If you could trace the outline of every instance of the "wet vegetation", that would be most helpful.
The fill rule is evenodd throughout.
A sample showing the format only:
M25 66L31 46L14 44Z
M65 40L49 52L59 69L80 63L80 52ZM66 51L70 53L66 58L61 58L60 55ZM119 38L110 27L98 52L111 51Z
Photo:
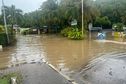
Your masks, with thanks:
M80 40L84 38L84 36L85 36L87 35L82 36L82 31L77 28L78 27L72 28L73 27L68 27L66 28L61 31L61 35L65 36L63 37L68 37L70 39L76 40Z
M69 34L69 38L73 38L74 37L78 39L83 36L79 35L80 34L82 23L81 19L82 17L82 4L81 0L47 0L42 4L38 10L29 13L25 13L25 15L21 9L17 9L14 5L10 6L5 6L6 15L7 19L7 24L13 26L10 28L13 28L14 24L16 24L23 28L31 28L44 29L44 26L47 26L48 32L49 33L53 32L51 31L56 31L61 32L61 30L65 31L66 28L71 27L71 23L75 18L77 21L77 27L78 29L75 28L75 29L72 28L73 31ZM96 1L90 0L84 0L84 4L83 2L84 8L84 27L84 31L87 31L88 29L88 25L89 23L93 23L93 26L99 26L105 29L112 28L113 24L117 24L120 23L124 25L126 25L126 1L124 0L94 0ZM3 25L3 12L0 16L0 24ZM75 32L75 30L79 30ZM119 29L116 30L120 30L120 27Z
M7 34L6 34L4 26L0 25L0 45L6 46L13 43L15 41L16 41L15 33L12 29L11 26L6 27L8 28L8 30L9 42L8 44L7 38Z
M123 31L124 24L122 23L115 23L117 24L113 24L113 26L114 30L119 32Z
M11 84L11 77L16 77L17 81L16 80L17 84L22 84L22 76L18 73L11 73L6 75L5 75L1 77L0 78L0 84Z

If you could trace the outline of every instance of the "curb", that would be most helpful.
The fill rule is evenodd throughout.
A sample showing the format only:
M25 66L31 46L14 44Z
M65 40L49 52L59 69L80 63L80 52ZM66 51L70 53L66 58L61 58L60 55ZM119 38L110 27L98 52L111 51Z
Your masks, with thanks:
M66 79L73 84L77 84L74 80L67 76L63 74L55 68L52 64L48 64L50 67L60 74Z
M63 74L58 70L51 64L50 64L46 61L43 59L44 64L45 63L50 67L61 75L66 79L73 84L79 84L74 81L74 80L67 76Z
M51 68L62 76L67 80L69 81L67 82L71 82L73 84L79 84L77 83L76 83L74 79L72 79L66 75L63 74L51 64L50 64L46 61L43 59L42 58L42 63L46 64ZM11 68L9 67L14 66L16 65L11 65L8 67L6 68Z

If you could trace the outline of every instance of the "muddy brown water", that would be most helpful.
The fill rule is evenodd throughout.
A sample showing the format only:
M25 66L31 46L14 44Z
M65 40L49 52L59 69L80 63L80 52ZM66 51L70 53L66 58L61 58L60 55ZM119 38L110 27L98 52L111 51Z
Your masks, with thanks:
M117 52L115 53L125 52L126 50L126 45L124 45L112 43L98 42L92 39L88 39L77 41L67 39L57 35L40 35L42 36L34 35L29 35L23 36L19 35L17 39L17 43L15 45L4 48L3 52L0 52L0 68L10 67L13 65L24 63L38 62L39 61L43 59L44 59L50 63L54 66L60 71L64 74L65 74L71 77L76 73L82 70L89 62L90 61L96 58L106 54L107 53ZM116 38L116 40L120 41L120 38ZM112 38L108 38L112 40L114 39ZM122 39L121 40L122 42Z

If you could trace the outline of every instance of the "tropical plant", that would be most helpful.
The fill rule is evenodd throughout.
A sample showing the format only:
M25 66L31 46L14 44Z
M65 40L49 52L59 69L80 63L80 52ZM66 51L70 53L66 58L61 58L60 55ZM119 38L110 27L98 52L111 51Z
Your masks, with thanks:
M107 16L103 16L105 17L97 17L94 23L95 26L100 26L104 28L109 27L111 26L111 22Z
M78 30L80 29L76 28L72 28L72 31L69 31L68 34L68 38L75 40L80 40L84 38L84 36L82 36L82 32Z
M53 0L48 0L44 2L41 6L39 10L35 11L30 13L24 14L24 18L23 22L24 21L22 26L29 27L44 27L42 26L47 25L51 28L49 29L53 28L50 26L55 25L59 25L61 29L72 25L70 24L73 19L76 19L78 24L78 28L81 28L82 21L81 20L82 16L81 9L82 9L81 4L81 0ZM83 25L84 23L84 28L87 29L87 26L89 22L93 21L94 18L98 15L99 15L99 12L98 11L93 4L92 1L88 0L84 0L84 21Z
M126 25L126 15L125 15L121 17L121 20L123 24L125 24ZM126 12L126 11L125 11ZM126 13L125 14L126 14Z
M4 32L4 28L1 24L0 27L0 33Z
M110 20L112 23L116 23L120 22L121 23L125 23L126 19L125 21L126 9L126 1L124 0L96 0L95 3L97 7L100 11L102 16L107 16Z
M0 84L10 84L11 80L12 77L16 77L16 83L21 84L22 84L22 80L23 78L21 74L19 73L12 73L5 75L1 77L0 78Z
M12 25L12 29L14 24L16 24L21 25L23 16L22 11L21 9L14 8L16 7L13 5L9 6L5 6L5 8L4 6L6 14L7 24L8 24ZM2 17L3 15L3 9L2 11Z
M72 29L71 27L66 27L68 28L64 28L61 32L61 35L65 36L63 37L68 37L69 32L73 30Z
M113 26L114 30L119 32L123 31L124 24L122 23L117 23L113 24Z
M63 37L68 37L70 39L76 40L80 40L84 38L84 36L82 36L82 33L78 28L74 27L76 28L72 27L66 27L68 28L64 28L61 32L61 35L65 36Z

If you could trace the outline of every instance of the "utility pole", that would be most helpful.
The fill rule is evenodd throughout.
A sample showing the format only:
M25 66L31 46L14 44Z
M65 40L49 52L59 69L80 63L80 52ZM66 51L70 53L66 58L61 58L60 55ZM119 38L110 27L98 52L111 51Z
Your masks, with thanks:
M7 28L6 17L4 4L4 1L2 0L2 5L4 17L4 25L7 37L7 39L8 45L10 41L9 40L8 29Z
M84 20L84 16L83 13L84 15L83 4L83 0L82 1L82 37L84 34L84 21L83 18Z

